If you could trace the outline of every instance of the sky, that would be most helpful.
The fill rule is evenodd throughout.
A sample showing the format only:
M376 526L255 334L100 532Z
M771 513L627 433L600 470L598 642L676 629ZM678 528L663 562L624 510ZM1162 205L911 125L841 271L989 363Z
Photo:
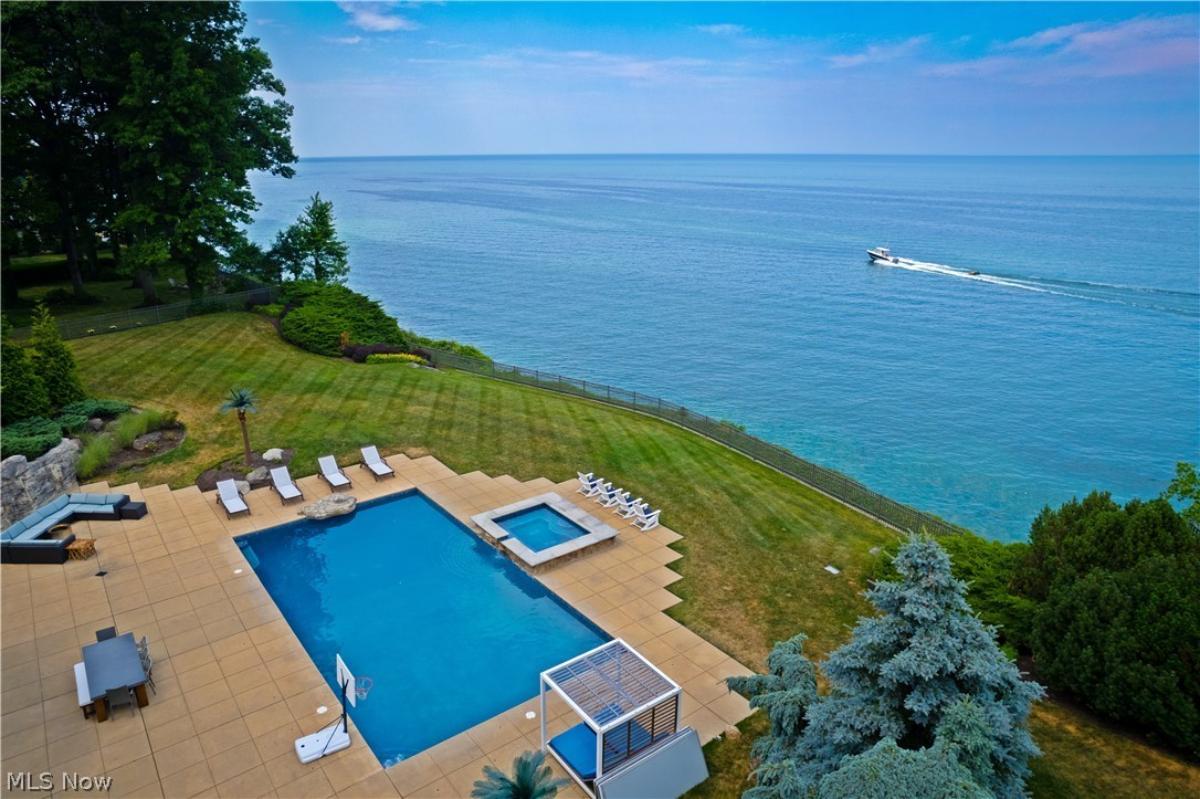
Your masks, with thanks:
M262 41L294 107L293 140L300 157L407 155L606 153L1092 154L1195 154L1200 147L1200 3L913 4L903 3L580 3L248 2L247 34Z

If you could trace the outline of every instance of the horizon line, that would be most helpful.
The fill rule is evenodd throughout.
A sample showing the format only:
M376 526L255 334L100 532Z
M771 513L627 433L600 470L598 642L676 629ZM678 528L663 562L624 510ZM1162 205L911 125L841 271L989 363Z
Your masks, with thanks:
M818 157L903 158L1200 158L1200 152L1188 153L943 153L879 153L857 152L678 152L564 152L542 153L474 153L410 154L334 155L318 155L298 156L296 160L376 160L474 158L544 158L593 157L615 158L626 157Z

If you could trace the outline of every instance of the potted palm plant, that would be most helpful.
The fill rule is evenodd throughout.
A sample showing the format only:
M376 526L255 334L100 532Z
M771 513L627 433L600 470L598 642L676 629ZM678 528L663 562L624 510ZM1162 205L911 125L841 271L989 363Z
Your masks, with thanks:
M567 780L553 777L550 767L545 764L545 753L540 751L526 751L514 759L511 776L490 765L483 768L484 779L475 781L471 795L472 799L551 799L556 796L560 787L566 784Z
M236 411L241 430L243 440L245 461L247 465L252 465L252 452L248 435L247 418L247 413L256 412L257 408L255 398L249 389L242 388L240 389L231 389L229 398L220 407L221 412Z

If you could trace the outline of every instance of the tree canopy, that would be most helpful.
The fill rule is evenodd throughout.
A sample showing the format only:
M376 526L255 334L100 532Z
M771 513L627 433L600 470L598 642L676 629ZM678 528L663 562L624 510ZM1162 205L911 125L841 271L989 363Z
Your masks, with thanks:
M82 291L78 252L80 243L93 249L100 233L117 255L126 244L127 268L137 273L150 301L154 285L145 279L167 259L182 264L193 292L199 293L222 259L242 238L241 228L256 206L247 175L256 169L290 177L295 159L289 138L291 107L281 99L285 88L272 73L270 60L255 39L243 36L246 19L236 2L25 3L12 1L0 9L4 33L3 66L4 190L22 202L17 212L5 216L26 225L32 235L48 227L57 231L77 293ZM21 236L5 236L6 258Z

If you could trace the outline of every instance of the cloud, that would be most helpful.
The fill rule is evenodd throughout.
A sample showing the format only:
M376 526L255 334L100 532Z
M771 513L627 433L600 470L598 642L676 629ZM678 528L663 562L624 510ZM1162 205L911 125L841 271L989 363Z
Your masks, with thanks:
M739 36L748 33L748 28L742 25L726 23L693 26L693 30L715 36Z
M998 45L994 54L977 58L934 65L927 70L927 74L945 77L988 75L1006 77L1018 82L1040 84L1082 79L1126 77L1189 69L1194 71L1200 64L1200 39L1195 35L1200 19L1194 14L1154 17L1141 16L1118 22L1085 22L1049 28Z
M349 0L340 0L336 5L350 16L349 24L370 32L385 32L401 30L410 31L420 29L420 25L414 21L394 12L395 2L353 2Z
M842 69L897 60L914 54L922 48L930 38L929 35L913 36L900 42L885 44L873 44L856 53L829 56L827 60L831 67Z
M357 45L363 41L363 37L356 35L351 36L341 37L323 37L325 41L336 44L347 45Z
M450 67L493 73L502 72L532 76L617 79L640 85L685 81L704 83L724 82L738 76L738 72L750 68L746 62L739 60L715 61L701 58L681 57L646 57L592 50L555 50L540 48L514 48L470 58L409 58L407 63L441 67Z

